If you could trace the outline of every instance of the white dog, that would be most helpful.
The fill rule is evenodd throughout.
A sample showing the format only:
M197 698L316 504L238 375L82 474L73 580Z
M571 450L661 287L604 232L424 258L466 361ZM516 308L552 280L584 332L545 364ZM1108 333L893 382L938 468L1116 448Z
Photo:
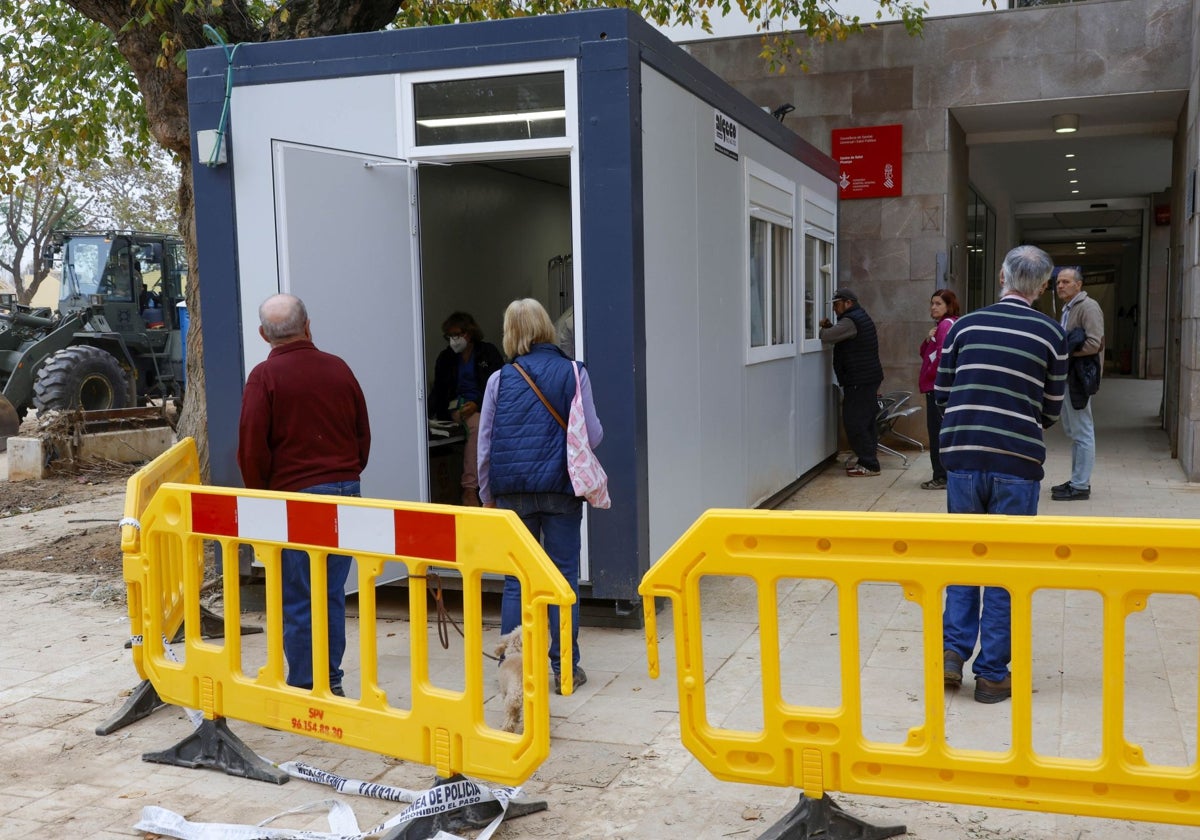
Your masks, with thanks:
M498 676L499 688L506 717L501 727L504 731L515 732L522 726L524 700L523 687L523 665L521 628L519 627L501 637L494 651L495 655L504 657L499 667Z

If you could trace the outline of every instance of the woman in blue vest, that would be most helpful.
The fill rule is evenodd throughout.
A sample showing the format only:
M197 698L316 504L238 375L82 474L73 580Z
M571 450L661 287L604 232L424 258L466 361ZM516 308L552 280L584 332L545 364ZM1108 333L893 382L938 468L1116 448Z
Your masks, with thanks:
M588 680L579 663L578 629L582 499L576 496L567 470L565 422L577 387L573 363L557 346L554 324L540 302L530 298L513 301L506 310L503 321L503 351L513 361L487 382L480 415L478 456L479 495L484 506L515 510L573 589L577 598L573 609L573 675L576 688ZM501 633L506 634L521 624L520 583L512 576L505 578L501 615ZM579 389L592 448L600 444L604 432L595 412L588 374L581 363ZM555 693L561 693L560 637L558 608L549 608L551 666L555 676Z

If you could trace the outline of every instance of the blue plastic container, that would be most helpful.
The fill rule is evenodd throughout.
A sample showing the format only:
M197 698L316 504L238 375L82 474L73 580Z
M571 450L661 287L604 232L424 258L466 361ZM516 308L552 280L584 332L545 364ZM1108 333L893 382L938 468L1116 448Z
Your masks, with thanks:
M181 366L180 381L186 383L187 339L189 324L189 317L186 302L181 301L176 305L180 332L181 348Z

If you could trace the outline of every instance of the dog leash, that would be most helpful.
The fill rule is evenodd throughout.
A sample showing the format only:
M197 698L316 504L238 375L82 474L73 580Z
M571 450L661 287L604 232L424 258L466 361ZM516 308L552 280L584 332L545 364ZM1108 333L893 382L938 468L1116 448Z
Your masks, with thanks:
M438 638L443 650L448 650L450 644L449 627L453 627L464 640L466 634L444 605L441 577L435 572L431 572L426 575L408 575L412 579L421 579L434 582L434 589L428 593L433 598L436 608ZM498 662L500 658L484 651L483 656Z

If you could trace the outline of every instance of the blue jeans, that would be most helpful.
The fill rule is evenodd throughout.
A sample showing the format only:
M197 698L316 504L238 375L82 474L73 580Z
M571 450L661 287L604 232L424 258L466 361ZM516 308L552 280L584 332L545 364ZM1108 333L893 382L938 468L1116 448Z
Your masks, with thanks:
M515 511L535 539L539 539L545 551L575 593L576 601L572 608L572 642L573 664L579 665L580 653L578 642L579 620L579 592L582 504L579 498L557 493L505 494L496 498L497 508ZM521 625L521 596L520 583L516 577L506 576L503 590L501 610L501 633L506 634ZM561 673L559 607L551 606L548 610L550 641L549 655L553 672L557 675Z
M973 664L974 675L999 682L1008 676L1011 656L1011 604L1009 591L1001 587L983 587L975 586L947 586L943 619L944 649L954 651L966 661L970 659L978 639L980 651ZM1037 514L1040 481L992 472L950 472L947 476L947 508L949 513L982 513L1033 516Z
M1074 409L1071 405L1069 395L1064 400L1061 416L1062 430L1072 441L1072 471L1069 484L1075 489L1090 489L1090 480L1095 460L1095 431L1090 398L1083 409Z
M281 552L284 647L288 668L287 685L308 689L313 688L312 617L310 565L308 552L284 548ZM327 559L327 594L329 682L331 688L341 688L344 671L340 668L346 645L345 614L345 586L352 558L346 555L328 554ZM322 484L306 488L300 492L315 494L358 497L361 493L359 481L342 481Z

